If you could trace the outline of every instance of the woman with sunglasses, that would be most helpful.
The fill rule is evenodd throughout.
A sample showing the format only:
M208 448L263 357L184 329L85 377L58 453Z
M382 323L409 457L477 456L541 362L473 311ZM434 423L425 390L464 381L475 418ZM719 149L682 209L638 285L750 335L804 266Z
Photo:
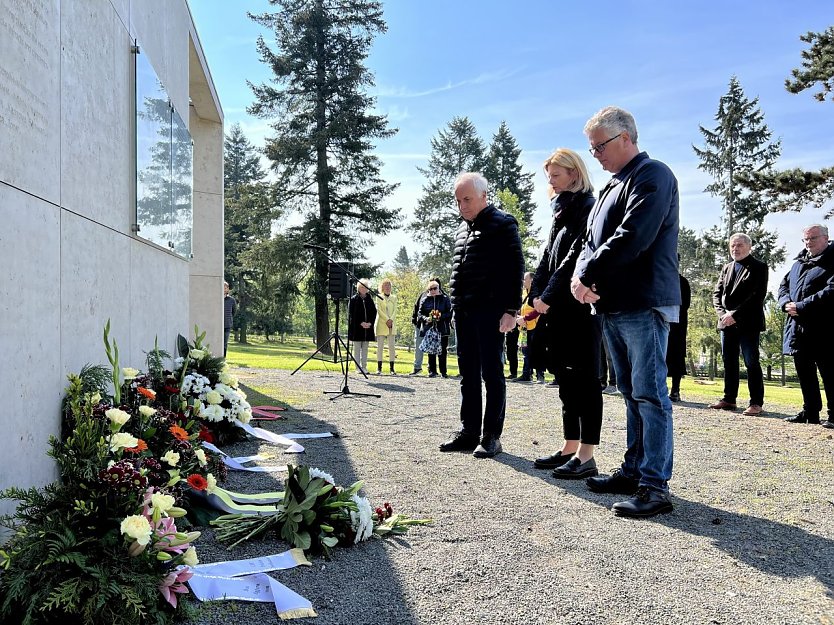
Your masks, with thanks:
M439 354L429 353L429 373L428 377L433 378L438 376L438 359L440 375L444 378L448 378L447 369L447 349L451 327L452 311L451 301L447 295L441 291L439 281L432 280L428 283L427 294L420 305L419 318L423 329L420 336L424 335L429 328L435 328L440 334L441 341Z

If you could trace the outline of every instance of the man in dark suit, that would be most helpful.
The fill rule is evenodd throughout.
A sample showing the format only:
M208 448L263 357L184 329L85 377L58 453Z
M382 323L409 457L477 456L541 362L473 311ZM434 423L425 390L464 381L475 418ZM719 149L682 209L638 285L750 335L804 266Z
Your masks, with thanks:
M735 410L739 384L739 352L743 357L748 376L749 404L743 414L750 416L760 415L763 411L764 387L759 348L760 333L765 329L764 300L767 292L768 266L751 255L752 241L744 232L731 235L729 242L731 261L723 267L713 295L713 304L718 316L718 327L721 332L722 353L724 368L724 395L720 401L709 407L714 409Z

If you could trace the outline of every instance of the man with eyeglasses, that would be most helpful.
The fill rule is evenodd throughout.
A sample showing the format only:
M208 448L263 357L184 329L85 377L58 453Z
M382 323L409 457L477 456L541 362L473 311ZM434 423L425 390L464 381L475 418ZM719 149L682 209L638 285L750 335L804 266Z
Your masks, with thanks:
M506 406L506 385L503 370L502 356L505 333L514 329L521 302L520 286L524 270L524 262L517 220L489 203L487 198L488 184L482 174L470 172L460 175L455 182L455 197L462 220L455 236L452 274L449 286L456 323L458 362L461 378L460 429L438 448L443 452L472 451L476 458L491 458L502 451L500 439L503 429ZM482 402L482 379L486 394L485 406Z
M587 478L586 485L595 492L627 494L631 499L614 504L613 509L617 515L642 518L672 511L668 490L673 458L672 406L666 385L667 370L665 361L669 323L678 321L681 299L677 259L679 220L678 184L674 175L664 163L651 159L637 148L637 129L633 116L622 108L606 107L595 114L586 124L584 130L590 144L590 152L613 177L601 191L588 219L588 229L571 282L571 291L579 302L592 304L603 320L603 329L621 391L626 404L627 446L622 466L611 475Z
M780 284L778 299L779 306L788 314L784 330L783 352L793 356L803 398L803 409L797 416L786 418L787 422L819 424L822 402L817 374L818 368L826 397L828 419L822 422L823 427L834 430L834 353L834 324L831 320L834 316L834 246L829 245L828 230L826 226L815 224L804 229L802 241L805 249L797 256L795 262Z

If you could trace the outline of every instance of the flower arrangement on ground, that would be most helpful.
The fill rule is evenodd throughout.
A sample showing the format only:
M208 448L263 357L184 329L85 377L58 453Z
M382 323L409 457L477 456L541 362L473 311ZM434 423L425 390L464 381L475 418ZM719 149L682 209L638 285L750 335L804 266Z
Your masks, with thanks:
M0 553L0 621L28 624L75 623L102 623L123 625L168 623L181 607L178 597L189 591L184 584L191 575L186 567L198 563L194 543L200 532L186 532L187 488L216 482L225 476L225 465L199 446L199 423L165 387L170 381L161 361L168 356L156 348L148 356L148 373L120 367L117 343L109 339L109 321L104 332L105 349L112 369L87 365L79 375L71 374L63 403L62 436L51 438L49 455L56 460L60 480L42 489L7 489L0 497L20 501L15 514L1 518L0 523L12 530L12 537ZM111 381L114 393L106 394Z
M412 519L402 514L394 514L392 506L388 503L374 509L367 498L358 494L364 483L358 482L347 488L337 486L332 476L318 469L304 466L294 467L289 464L284 496L279 512L268 516L224 515L211 522L217 529L215 536L223 542L231 543L229 548L272 529L293 546L316 553L323 552L327 557L333 547L353 545L373 537L381 537L406 533L411 526L431 524L431 519Z

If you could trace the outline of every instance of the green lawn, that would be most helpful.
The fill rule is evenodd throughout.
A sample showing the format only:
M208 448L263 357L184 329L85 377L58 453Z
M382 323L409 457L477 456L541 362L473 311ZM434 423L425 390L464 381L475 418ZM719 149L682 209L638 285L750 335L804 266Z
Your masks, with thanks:
M249 336L249 344L240 344L230 340L227 361L237 367L291 370L296 369L316 348L310 338L290 337L283 343L276 340L267 342L260 336ZM688 376L682 379L681 392L684 400L712 402L722 398L723 382L719 377L713 380ZM765 402L793 408L800 410L802 405L801 394L796 382L783 387L776 381L765 380ZM333 362L332 356L326 357L320 354L303 366L305 370L340 371L339 364ZM398 374L407 374L413 370L413 353L405 348L398 348L395 368ZM369 368L371 372L376 372L376 345L371 345L369 351ZM458 375L457 358L450 354L448 358L448 374ZM739 398L740 406L745 405L746 381L741 379ZM388 374L388 362L383 362L383 373ZM423 366L424 374L427 370L428 361L425 355Z
M316 346L310 338L288 337L284 344L276 340L267 342L260 336L250 336L247 344L240 344L230 339L228 347L227 361L232 365L242 367L272 369L293 370L315 351ZM333 362L333 357L319 354L304 365L304 370L324 370L329 371L340 370L340 364ZM406 374L413 371L413 351L398 347L395 368L398 374ZM369 346L368 365L370 372L376 373L376 344ZM448 357L447 368L450 375L458 374L457 358L451 353ZM429 356L425 355L423 365L423 372L427 371ZM387 360L383 365L383 373L387 374L390 370ZM387 359L387 347L384 353Z

